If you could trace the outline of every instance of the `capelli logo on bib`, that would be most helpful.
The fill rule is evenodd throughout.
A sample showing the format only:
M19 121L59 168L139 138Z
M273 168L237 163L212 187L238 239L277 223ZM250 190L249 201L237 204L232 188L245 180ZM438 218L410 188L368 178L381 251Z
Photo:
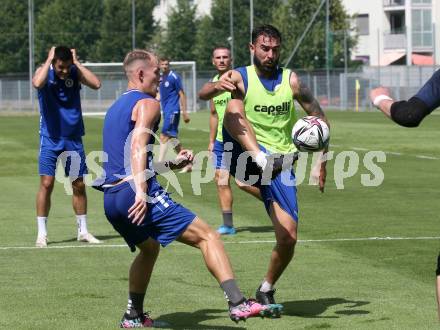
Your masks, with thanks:
M72 87L74 83L72 79L71 78L67 78L65 81L65 86L69 88L70 88Z
M266 114L276 116L281 115L285 115L289 113L290 113L291 101L287 101L289 102L284 102L280 105L272 105L266 106L268 105L255 105L254 107L254 111L257 112L268 113Z
M164 84L165 87L169 87L169 83L167 80Z

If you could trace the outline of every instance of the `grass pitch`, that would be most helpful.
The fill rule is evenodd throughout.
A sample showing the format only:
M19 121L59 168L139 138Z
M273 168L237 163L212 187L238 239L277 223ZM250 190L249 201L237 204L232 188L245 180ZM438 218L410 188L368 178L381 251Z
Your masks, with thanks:
M298 243L294 259L277 285L276 299L286 307L281 319L252 319L237 325L229 320L223 295L214 279L208 274L198 250L175 243L162 250L146 298L145 308L152 311L152 317L169 323L172 329L227 329L231 328L274 329L438 329L434 286L436 257L439 250L439 214L440 116L429 116L419 129L401 129L377 113L330 112L332 141L335 157L344 151L355 151L359 158L359 168L354 175L343 181L344 189L337 189L335 181L335 160L329 161L326 193L320 194L316 186L308 186L308 175L299 189L300 222ZM59 182L55 185L48 225L50 244L48 249L33 249L36 236L35 197L38 185L38 117L0 117L0 208L0 329L115 329L126 305L128 268L134 255L123 245L123 241L107 222L103 213L102 194L88 188L89 212L89 230L105 242L102 246L92 247L76 242L76 224L68 196ZM224 238L239 284L246 295L253 295L265 272L275 236L263 205L234 187L234 219L239 232L236 236ZM201 184L201 194L195 195L190 183L190 174L177 174L183 189L183 198L174 192L173 197L191 209L216 228L221 222L214 182ZM206 150L208 139L208 118L206 112L193 115L190 125L181 124L181 137L183 144L197 151ZM371 174L364 164L365 154L372 149L386 151L386 163L376 163L384 172L384 181L380 186L366 187L361 184L361 175ZM86 118L85 153L101 149L102 118ZM347 171L349 159L342 168Z

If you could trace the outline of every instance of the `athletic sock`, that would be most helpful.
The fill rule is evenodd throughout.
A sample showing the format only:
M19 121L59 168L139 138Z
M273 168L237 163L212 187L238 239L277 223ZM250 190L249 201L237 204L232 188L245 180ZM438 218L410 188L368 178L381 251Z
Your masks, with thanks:
M230 306L234 307L240 304L246 300L237 285L235 280L234 279L230 279L221 283L220 286L223 290Z
M38 237L45 236L47 236L47 217L41 217L37 216L38 235Z
M78 234L86 234L88 233L87 224L87 217L84 213L84 215L76 215L78 230Z
M224 226L233 227L233 220L232 211L223 211L222 214L223 218L223 222Z
M128 301L127 308L126 312L124 316L127 318L132 319L142 316L143 312L143 304L145 296L145 293L141 294L139 293L129 292L129 296Z
M270 291L274 288L272 284L271 284L265 280L264 280L260 287L259 291L266 293Z

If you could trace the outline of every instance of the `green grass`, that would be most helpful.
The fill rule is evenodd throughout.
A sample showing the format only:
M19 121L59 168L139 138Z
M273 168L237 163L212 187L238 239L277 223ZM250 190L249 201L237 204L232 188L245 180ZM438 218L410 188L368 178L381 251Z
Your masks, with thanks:
M369 174L362 161L366 151L358 151L360 161L359 172L344 181L344 189L337 189L333 177L335 161L328 163L329 176L325 194L320 194L315 186L307 186L307 179L299 188L300 222L298 239L305 240L297 245L295 258L277 285L277 300L286 307L281 319L252 319L237 325L228 320L223 295L214 279L208 274L198 250L175 243L162 250L147 295L145 307L157 318L169 322L174 329L226 329L230 328L279 329L438 329L434 288L435 261L439 248L439 239L399 240L336 240L343 238L390 237L440 237L438 192L440 160L420 159L417 155L440 157L440 116L431 116L417 129L401 129L377 113L330 112L335 157L342 151L357 148L403 153L399 156L388 154L386 163L378 163L385 175L384 183L377 187L363 187L360 174ZM37 173L38 139L38 117L0 117L0 184L2 188L0 222L0 329L115 329L126 304L128 268L134 256L126 247L53 249L64 246L85 247L75 241L76 225L69 199L58 182L53 195L48 231L51 244L48 249L4 249L4 247L33 247L36 233L34 201L39 179ZM274 234L263 206L234 187L235 222L239 231L237 235L224 238L240 286L247 295L252 295L265 272L273 243L258 242L243 244L238 242L274 240ZM189 174L178 174L184 193L182 198L175 192L172 196L215 227L221 222L214 183L201 184L202 194L194 196ZM89 229L108 245L124 244L122 240L107 222L103 213L102 194L88 188L89 210ZM207 149L207 113L193 115L190 126L181 125L182 142L196 151ZM85 152L101 149L102 118L86 118Z

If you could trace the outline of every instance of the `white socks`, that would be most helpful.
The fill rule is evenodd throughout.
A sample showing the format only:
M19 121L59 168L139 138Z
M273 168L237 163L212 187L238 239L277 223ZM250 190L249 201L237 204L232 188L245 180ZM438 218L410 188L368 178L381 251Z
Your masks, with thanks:
M86 216L85 214L83 215L76 215L78 230L78 234L86 234L88 233Z
M267 164L267 157L266 159L267 154L262 151L260 151L255 157L255 161L260 168L264 171L265 168Z
M265 279L260 288L261 293L262 292L265 292L266 293L274 289L273 285L268 282Z
M41 217L37 216L38 235L38 237L48 236L47 235L47 217Z

